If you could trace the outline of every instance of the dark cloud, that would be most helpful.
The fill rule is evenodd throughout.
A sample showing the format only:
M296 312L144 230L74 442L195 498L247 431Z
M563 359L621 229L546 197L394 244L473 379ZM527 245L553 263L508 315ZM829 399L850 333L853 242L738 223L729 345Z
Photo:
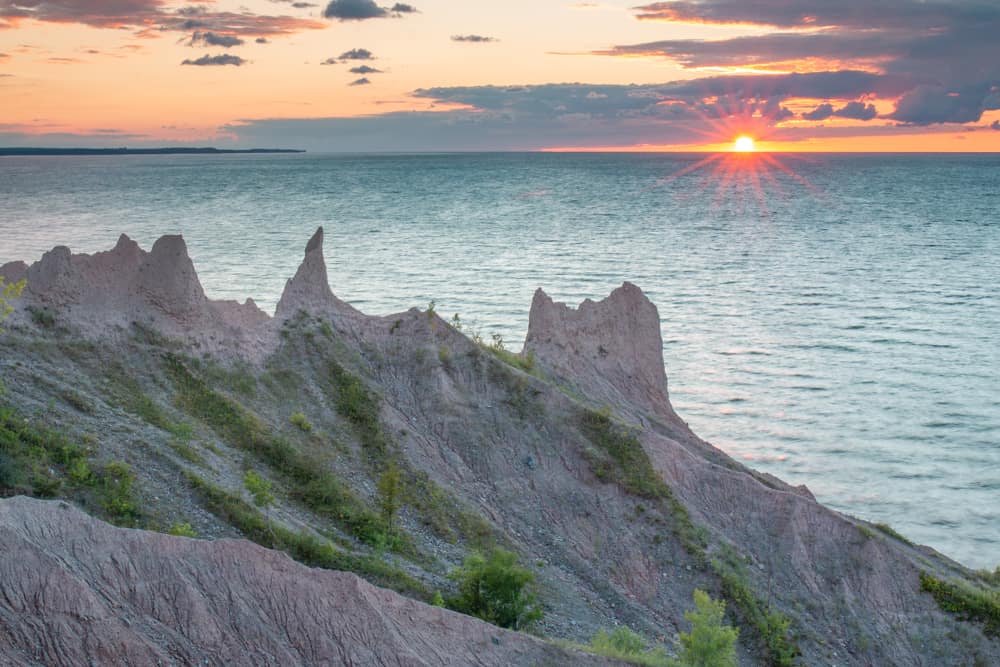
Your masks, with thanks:
M991 123L990 127L991 129L1000 131L1000 120L995 120Z
M255 39L255 43L260 44L268 44L269 40L263 37L259 37Z
M877 115L877 111L874 105L865 103L860 101L852 101L834 112L835 116L851 119L866 121L874 119Z
M325 66L332 65L336 65L340 64L338 60L334 57L330 57L320 63L320 65Z
M359 86L370 85L371 81L366 77L362 77L351 82L348 86Z
M167 9L167 0L32 0L0 0L0 27L15 27L21 20L33 20L50 23L77 24L110 29L136 28L151 34L153 30L189 32L193 30L203 30L222 35L237 35L248 37L282 35L326 27L325 23L303 18L259 15L248 12L211 11L207 6L186 6L173 11Z
M364 49L355 48L343 53L339 57L340 60L375 60L375 57L371 51Z
M205 55L194 60L186 59L181 63L182 65L201 66L243 66L247 61L238 56L230 54L220 54L222 55L212 56Z
M320 6L314 3L298 1L294 0L270 0L270 2L287 4L294 8L303 9L312 8Z
M451 40L456 42L477 43L491 43L499 41L492 37L484 36L473 34L467 35L455 35L451 37Z
M894 112L887 117L891 119L913 125L926 125L938 123L967 123L979 121L984 111L988 109L988 91L982 87L971 87L957 90L949 87L930 85L921 85L903 95L898 101Z
M383 71L366 65L356 67L352 68L348 71L355 74L364 75L370 74L381 73Z
M207 12L201 7L181 8L176 14L162 18L159 23L161 30L177 30L184 31L199 30L244 37L268 37L290 35L307 30L327 28L325 23L310 19L285 16L269 16L246 13L222 12Z
M792 98L851 100L873 95L881 97L896 97L914 88L916 84L911 80L901 77L853 71L780 75L745 75L719 76L654 85L630 86L613 85L551 84L535 86L479 86L421 89L414 93L416 97L471 106L483 110L531 113L579 113L616 115L636 113L654 114L677 113L680 108L693 112L718 107L716 114L752 107L773 118L778 114L788 117L781 109L780 102Z
M684 22L763 25L784 28L815 28L838 27L864 29L891 26L915 30L937 29L944 25L959 23L973 24L994 21L1000 16L1000 10L995 3L978 0L957 0L950 2L915 0L881 0L877 3L866 0L773 0L765 2L748 2L744 0L678 0L669 2L657 2L635 8L639 19Z
M186 43L190 46L195 46L216 47L229 48L242 45L246 42L235 35L218 34L213 32L195 32Z
M802 116L805 120L816 121L823 121L833 116L834 110L833 106L828 103L818 105L813 111L803 113Z
M690 68L719 67L751 67L764 70L816 69L817 63L830 69L861 69L908 78L914 85L892 97L899 105L890 118L912 124L976 122L990 105L981 90L1000 84L1000 2L981 0L882 0L876 3L869 0L769 0L761 3L742 0L678 0L647 4L637 8L639 19L720 24L752 24L778 28L778 32L709 40L672 40L617 46L597 53L606 55L663 57ZM870 120L876 116L873 107L852 105L833 115Z
M342 21L357 21L394 16L400 16L404 14L416 13L417 9L413 5L398 3L390 7L379 6L374 0L331 0L324 11L324 16Z

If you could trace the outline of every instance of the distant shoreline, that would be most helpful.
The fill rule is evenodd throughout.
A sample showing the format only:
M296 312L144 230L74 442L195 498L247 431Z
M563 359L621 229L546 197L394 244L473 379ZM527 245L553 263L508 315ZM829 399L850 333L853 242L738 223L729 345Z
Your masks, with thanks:
M199 148L138 148L134 149L124 148L32 148L0 147L0 156L67 156L116 155L207 155L230 154L270 154L303 153L307 151L296 149L221 149L209 147Z

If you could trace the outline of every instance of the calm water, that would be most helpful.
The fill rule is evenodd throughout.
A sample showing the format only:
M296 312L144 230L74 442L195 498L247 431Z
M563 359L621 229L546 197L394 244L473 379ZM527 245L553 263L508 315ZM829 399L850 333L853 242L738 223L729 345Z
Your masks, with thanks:
M627 278L644 288L660 309L672 402L698 433L739 459L810 489L829 506L884 523L973 566L993 568L1000 557L1000 156L827 156L780 159L787 171L773 168L758 177L760 193L743 167L732 178L709 167L674 176L700 158L687 156L499 155L338 157L287 156L35 158L0 159L0 261L35 258L57 243L88 252L109 248L124 231L148 248L159 234L183 232L208 293L215 298L254 298L271 310L315 226L325 225L331 280L335 293L369 313L383 314L436 300L439 313L459 313L486 334L499 331L517 349L524 335L532 293L538 285L565 302L602 297Z

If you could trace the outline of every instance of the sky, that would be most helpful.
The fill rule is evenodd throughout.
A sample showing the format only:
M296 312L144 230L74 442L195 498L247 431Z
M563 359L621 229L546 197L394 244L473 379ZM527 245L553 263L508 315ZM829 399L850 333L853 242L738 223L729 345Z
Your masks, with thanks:
M571 0L412 0L412 4L373 0L223 0L193 3L165 0L0 0L0 146L192 146L301 148L316 151L631 150L726 150L740 134L754 137L759 149L789 151L1000 151L1000 0L699 0L575 2Z

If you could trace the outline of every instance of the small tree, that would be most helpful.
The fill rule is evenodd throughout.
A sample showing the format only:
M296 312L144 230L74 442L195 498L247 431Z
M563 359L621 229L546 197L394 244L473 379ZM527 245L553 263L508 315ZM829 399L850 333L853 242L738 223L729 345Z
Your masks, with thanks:
M26 281L22 280L16 283L6 283L4 277L0 275L0 323L13 311L13 307L10 302L20 297L23 290L26 285Z
M686 620L692 624L691 633L679 633L681 648L679 658L681 667L737 667L735 645L738 635L738 630L723 623L725 611L725 602L713 600L706 592L696 589L693 596L695 609L684 613Z
M475 552L467 557L461 567L455 569L449 576L458 583L459 595L449 601L449 606L458 611L475 616L499 626L518 630L525 629L541 619L543 612L530 586L534 581L534 573L518 565L516 553L497 548L487 557Z
M384 528L387 534L392 531L395 518L400 506L401 474L398 466L394 463L390 463L380 476L377 485L378 501Z

